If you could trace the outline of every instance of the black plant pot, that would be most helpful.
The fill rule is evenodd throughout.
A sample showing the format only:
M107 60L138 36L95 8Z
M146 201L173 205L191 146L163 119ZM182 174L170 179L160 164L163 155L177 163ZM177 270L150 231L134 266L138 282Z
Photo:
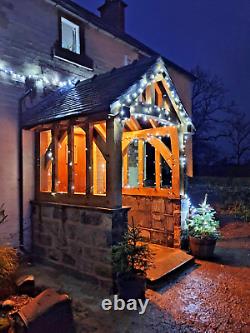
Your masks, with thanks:
M145 298L146 281L146 277L144 275L140 275L133 273L118 273L117 276L117 285L119 297L124 300L127 301L130 299L140 299L144 300Z
M201 239L193 237L190 236L189 239L190 248L193 255L198 258L204 259L212 257L213 255L216 243L216 240L214 239Z

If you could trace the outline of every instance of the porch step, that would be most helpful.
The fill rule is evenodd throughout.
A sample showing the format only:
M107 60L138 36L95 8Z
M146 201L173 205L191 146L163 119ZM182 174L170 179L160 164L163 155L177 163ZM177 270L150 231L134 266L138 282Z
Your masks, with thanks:
M148 270L147 275L147 279L150 284L154 283L176 271L181 269L190 264L194 263L194 257L179 249L166 247L150 243L149 247L153 254L154 252L153 261L153 266Z

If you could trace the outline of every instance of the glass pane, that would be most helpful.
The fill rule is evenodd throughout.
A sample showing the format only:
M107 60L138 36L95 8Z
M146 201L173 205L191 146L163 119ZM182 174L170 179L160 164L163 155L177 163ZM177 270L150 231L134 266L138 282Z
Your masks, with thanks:
M74 178L74 192L77 193L82 193L80 194L86 193L86 135L82 128L74 126L74 173L75 171Z
M61 19L62 37L62 48L68 49L69 50L75 53L80 54L80 41L79 30L79 26L64 18Z
M101 152L95 143L94 141L93 143L93 187L93 192L95 195L99 195L106 194L106 161Z
M68 191L68 142L67 131L62 132L64 133L60 133L58 140L58 173L57 188L57 192L62 193L67 193Z
M154 187L156 186L155 167L155 149L150 143L146 142L145 141L144 148L144 187Z
M138 187L138 181L139 183L138 174L138 140L135 140L129 145L128 150L128 186L131 187L135 188Z
M172 171L168 164L162 156L161 157L161 188L170 188L172 185Z
M171 188L172 186L172 171L168 164L162 156L161 157L161 188ZM162 141L167 147L171 152L171 141L170 137L164 137L163 136Z
M44 131L40 132L40 191L43 192L51 192L52 184L52 149L51 145L52 139L51 132L49 129L48 131Z
M171 144L171 140L169 136L166 136L161 139L161 140L171 152L172 149Z

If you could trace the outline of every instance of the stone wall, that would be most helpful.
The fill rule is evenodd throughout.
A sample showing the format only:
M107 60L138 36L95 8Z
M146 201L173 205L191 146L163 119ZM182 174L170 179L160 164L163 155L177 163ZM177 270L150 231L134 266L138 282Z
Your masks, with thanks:
M128 214L129 224L132 224L132 218L136 226L138 226L145 240L155 243L171 247L180 247L181 227L181 207L180 200L172 200L163 198L153 197L135 196L123 195L123 205L131 207L131 209Z
M76 276L80 278L101 286L108 290L112 287L111 245L120 240L123 233L127 226L127 209L118 209L114 210L101 208L91 208L76 206L45 203L32 203L33 249L33 253L36 259L61 267Z

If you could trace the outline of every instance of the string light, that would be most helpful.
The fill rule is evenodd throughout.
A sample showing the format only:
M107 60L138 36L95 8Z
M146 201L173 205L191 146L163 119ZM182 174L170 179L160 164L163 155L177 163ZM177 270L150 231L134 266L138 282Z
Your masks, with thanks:
M50 85L58 87L71 87L75 85L76 81L76 79L69 79L62 81L58 80L57 78L49 79L46 75L42 74L30 75L32 74L27 75L21 74L16 72L10 68L7 68L3 66L0 66L0 74L5 75L3 74L8 75L10 79L16 82L24 84L27 78L30 79L34 80L37 85L39 85L39 83L43 85Z
M112 107L120 108L123 106L129 106L131 114L136 118L139 118L145 121L156 119L158 123L165 127L174 126L180 129L179 133L183 136L183 142L180 146L181 153L185 151L186 135L182 135L186 124L193 125L183 106L179 98L172 82L167 72L158 66L156 74L150 74L149 79L144 78L135 86L129 91L123 99L115 102ZM170 115L166 120L166 114L171 113L169 108L160 107L157 105L147 105L138 102L138 96L143 93L143 89L155 79L156 75L164 72L166 73L166 81L172 97L177 105L180 115L185 121L185 123L177 124L171 121ZM64 81L60 81L56 79L49 81L47 77L39 78L37 75L34 80L41 81L47 84L57 85L61 87L68 85L73 84L71 80ZM21 76L9 70L6 74L11 75L12 79L22 78L23 82L25 82L25 76ZM150 141L151 138L156 137L160 140L163 138L157 132L156 135L147 134L147 139L144 141ZM181 168L184 168L186 161L185 155L182 155L179 160ZM48 156L53 159L52 153L49 151ZM120 110L120 115L124 116L124 111ZM129 184L124 186L127 188L132 188ZM136 138L133 141L138 144L138 139ZM142 159L138 161L138 156L135 160L141 163ZM171 167L168 173L172 174ZM128 178L132 175L128 172ZM105 164L101 166L105 169ZM136 185L141 185L138 181ZM71 161L68 165L72 165ZM173 163L173 167L177 166ZM92 169L90 165L88 169ZM135 164L138 168L138 163ZM134 102L133 106L130 105ZM147 159L148 155L145 156ZM86 152L87 148L85 148Z

